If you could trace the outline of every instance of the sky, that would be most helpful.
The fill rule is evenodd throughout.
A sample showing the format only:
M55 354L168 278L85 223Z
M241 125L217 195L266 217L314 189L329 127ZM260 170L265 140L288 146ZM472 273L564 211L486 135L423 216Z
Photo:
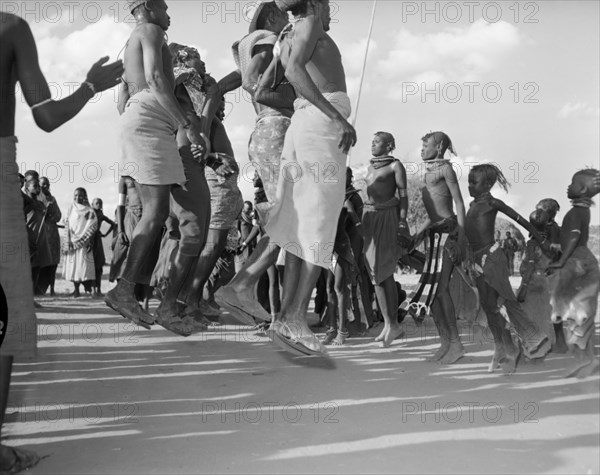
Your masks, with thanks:
M541 198L554 197L561 205L558 221L570 207L565 191L575 170L589 167L600 168L600 65L600 1L477 2L424 2L377 0L358 111L356 105L374 1L340 0L332 3L331 35L341 50L359 143L348 158L360 177L368 164L373 132L390 131L396 138L395 156L401 159L410 175L423 172L420 156L421 137L429 131L444 130L451 138L459 156L453 158L466 202L470 201L466 186L469 168L477 163L494 162L500 167L512 185L508 194L496 187L492 193L527 217ZM60 206L66 211L75 188L84 185L91 197L102 197L109 215L117 203L118 162L116 90L99 95L79 116L50 135L36 128L29 109L17 91L18 162L22 171L33 168L48 176ZM0 9L22 15L29 22L38 45L40 64L56 99L67 96L84 78L92 63L102 56L119 57L134 24L122 1L0 1ZM168 40L198 47L209 71L217 80L236 68L230 46L246 34L257 1L168 1L171 23ZM242 171L239 184L246 200L253 197L247 146L254 123L254 112L246 94L237 91L228 95L225 124ZM599 213L592 213L592 224L600 223Z

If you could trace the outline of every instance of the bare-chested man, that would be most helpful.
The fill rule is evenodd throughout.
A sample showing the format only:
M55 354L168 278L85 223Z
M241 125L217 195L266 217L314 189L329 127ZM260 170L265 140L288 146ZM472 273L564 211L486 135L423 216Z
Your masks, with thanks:
M437 361L443 364L452 364L464 355L464 349L459 337L454 305L450 296L449 284L455 264L459 262L466 247L464 227L465 219L465 208L457 177L450 160L443 158L446 151L454 152L451 140L444 132L439 131L426 134L422 139L421 157L425 163L426 170L423 181L422 197L428 218L415 235L415 244L419 243L428 232L430 241L429 252L429 264L425 270L421 280L421 285L409 305L418 304L420 298L425 298L427 306L431 305L431 310L441 341L440 349L428 360ZM440 276L436 283L437 263L437 247L443 245ZM418 307L416 319L422 318L421 307ZM424 295L424 289L429 285L430 295ZM437 242L435 235L440 236Z
M339 214L344 202L345 190L345 164L347 151L356 144L356 133L347 120L351 111L350 101L346 93L345 74L338 47L327 32L331 23L329 0L275 0L280 9L290 12L296 20L276 46L286 77L294 87L298 98L294 103L295 112L286 135L281 161L281 168L275 204L265 230L273 241L286 251L286 267L280 320L274 329L276 342L285 348L305 354L323 354L327 351L309 328L305 318L311 294L321 270L330 266Z
M406 221L408 206L407 184L406 171L402 163L391 155L395 147L394 137L388 132L376 132L371 149L372 157L366 178L368 200L365 204L362 222L365 239L364 252L366 264L376 293L378 304L385 322L383 330L374 341L381 341L384 347L390 346L393 341L403 333L397 319L398 299L396 284L393 276L395 272L398 259L398 234L403 234L408 239L408 225Z
M139 306L134 294L135 284L149 284L154 265L147 257L156 242L169 213L170 193L176 205L187 213L186 221L190 224L182 236L181 262L175 262L170 275L170 288L157 313L158 323L177 333L181 318L175 299L195 259L203 247L206 233L201 229L200 218L206 203L200 203L180 185L191 179L186 174L176 139L178 129L194 145L209 146L201 131L201 123L193 111L184 110L175 97L175 80L171 53L165 39L165 33L171 24L165 0L129 0L127 5L137 22L124 51L125 70L119 105L121 130L120 135L123 170L135 170L131 175L136 180L144 211L131 240L125 271L118 284L105 298L107 305L135 323L149 329L156 319Z
M0 283L6 296L9 325L0 331L0 428L3 421L7 402L13 358L30 358L35 355L36 343L36 320L33 304L33 294L26 229L23 217L23 203L20 191L20 181L16 159L15 115L16 95L14 90L18 81L25 99L32 110L35 122L41 129L50 132L76 116L94 95L115 86L119 81L123 71L122 63L118 62L102 66L108 61L107 57L100 59L90 70L85 81L73 94L58 101L52 100L49 88L39 65L36 45L28 24L23 18L0 11L0 242L2 257L0 264ZM0 446L0 472L15 473L32 467L40 460L36 454L19 448Z

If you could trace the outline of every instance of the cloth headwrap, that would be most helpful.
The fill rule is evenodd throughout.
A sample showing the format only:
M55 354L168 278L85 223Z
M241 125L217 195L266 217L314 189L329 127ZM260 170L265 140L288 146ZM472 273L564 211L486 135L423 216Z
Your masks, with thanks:
M139 6L146 3L147 0L127 0L127 4L128 8L131 13Z
M275 5L275 1L272 1L268 2L264 2L259 4L256 9L250 24L249 27L249 33L252 33L258 29L257 26L258 20L259 20L264 8L268 5L273 6L271 5Z
M275 0L275 2L278 8L284 12L289 10L307 1L308 0Z

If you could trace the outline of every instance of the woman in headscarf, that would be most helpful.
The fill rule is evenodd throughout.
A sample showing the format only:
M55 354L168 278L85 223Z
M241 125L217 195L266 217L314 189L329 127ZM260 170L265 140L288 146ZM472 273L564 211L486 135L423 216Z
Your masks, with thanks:
M63 244L63 251L65 258L63 275L65 280L74 282L74 297L80 297L80 286L83 282L86 292L91 292L92 286L95 281L95 267L93 251L95 234L98 228L98 223L95 211L90 207L86 190L82 188L77 188L74 193L74 201L67 214L65 225L65 236Z

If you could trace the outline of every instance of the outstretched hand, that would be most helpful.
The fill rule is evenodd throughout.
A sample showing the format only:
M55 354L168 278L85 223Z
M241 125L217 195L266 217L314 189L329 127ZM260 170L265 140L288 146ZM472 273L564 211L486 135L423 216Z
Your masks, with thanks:
M119 83L124 72L123 62L119 60L106 65L110 57L106 56L101 58L92 66L87 75L86 80L93 84L97 92L102 92L115 86Z
M339 144L339 148L346 154L351 150L349 149L356 145L357 139L356 132L354 128L348 121L341 117L336 119L340 126L342 133L342 138Z

